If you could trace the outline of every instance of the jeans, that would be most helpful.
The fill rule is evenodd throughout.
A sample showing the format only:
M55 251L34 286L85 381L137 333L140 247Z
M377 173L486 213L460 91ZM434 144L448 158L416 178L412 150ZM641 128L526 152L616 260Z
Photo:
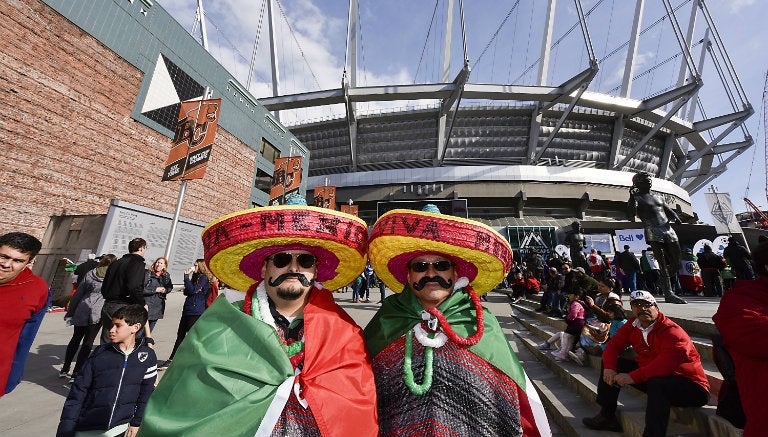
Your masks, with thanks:
M636 272L625 272L625 276L621 278L622 288L629 293L637 290L636 281Z
M150 330L150 334L154 336L154 328L158 320L149 320L148 322ZM136 337L137 339L146 337L145 336L145 332L144 327L137 332Z
M665 437L668 425L671 406L686 407L701 407L709 401L709 393L703 387L689 379L675 375L660 377L654 377L643 383L633 385L647 394L644 437ZM600 378L598 382L597 395L597 402L601 407L601 415L608 418L615 416L620 388L606 384L602 379L603 369L601 365ZM617 373L628 373L640 367L635 361L619 357L617 364Z

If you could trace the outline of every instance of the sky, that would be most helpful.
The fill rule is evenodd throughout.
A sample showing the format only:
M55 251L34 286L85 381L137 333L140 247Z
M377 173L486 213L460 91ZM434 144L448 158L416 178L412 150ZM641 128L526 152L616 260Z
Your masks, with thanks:
M358 86L440 82L447 0L358 0ZM727 171L710 183L720 192L729 192L736 212L746 211L745 196L763 209L768 209L766 194L766 166L763 91L768 64L768 10L761 0L706 0L706 4L744 90L745 98L756 112L745 125L756 144L729 163ZM347 46L348 2L341 0L274 0L274 8L281 95L340 88L344 70L351 71ZM536 85L539 61L547 2L540 0L465 0L466 57L471 68L470 82ZM204 0L209 51L257 98L272 96L266 13L262 13L263 0ZM665 18L663 0L646 0L630 98L644 99L675 87L683 58L671 21ZM614 95L619 95L635 3L629 0L581 0L582 9L586 14L592 50L599 61L600 70L588 90ZM588 67L588 51L578 24L574 0L560 0L556 3L552 53L545 85L556 86ZM701 74L704 84L693 121L714 117L734 112L710 56L706 56ZM281 112L281 121L287 125L342 116L344 108L338 105ZM194 34L196 0L157 0L186 29ZM449 81L460 71L464 57L458 8L460 1L455 0ZM434 106L436 101L375 102L359 104L358 111L364 113L409 107ZM687 31L692 7L692 0L669 0L683 34ZM698 65L706 22L699 12L694 30L691 60ZM714 222L702 194L709 189L703 189L691 196L693 208L704 223ZM744 132L736 129L721 144L744 140ZM484 101L462 101L466 104L502 104ZM741 99L735 98L737 110L743 109ZM723 127L711 131L716 136Z

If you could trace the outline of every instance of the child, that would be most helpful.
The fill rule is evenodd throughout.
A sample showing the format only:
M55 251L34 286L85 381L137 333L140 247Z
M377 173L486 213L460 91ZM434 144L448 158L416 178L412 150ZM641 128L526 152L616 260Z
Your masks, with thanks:
M627 321L625 313L620 301L611 300L604 305L602 309L609 319L609 323L602 324L600 333L595 332L593 327L590 327L589 322L585 326L585 330L582 334L580 342L581 347L574 351L569 352L569 357L574 361L581 365L586 365L587 354L600 356L606 347L607 342L618 330ZM604 335L606 339L601 339L601 341L593 341L597 334ZM588 330L590 331L590 335L586 335Z
M559 350L552 351L556 361L561 361L568 360L569 356L568 353L578 340L585 323L585 304L580 299L580 292L575 289L571 289L568 294L569 302L569 312L566 318L566 329L562 332L557 333L543 343L538 346L539 349L544 350L550 349L553 344L560 344Z
M110 437L124 434L128 437L135 436L141 423L145 406L154 388L154 384L157 377L157 359L154 351L149 347L147 338L136 339L136 333L147 323L148 313L141 305L129 305L120 309L114 313L109 336L111 343L103 344L93 352L76 378L65 403L56 437L85 436L99 436Z

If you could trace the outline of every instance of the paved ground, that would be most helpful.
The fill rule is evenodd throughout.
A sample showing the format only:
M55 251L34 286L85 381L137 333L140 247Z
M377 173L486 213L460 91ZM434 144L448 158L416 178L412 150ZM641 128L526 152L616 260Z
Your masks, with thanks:
M62 313L47 313L31 350L27 363L23 381L12 393L0 398L0 435L7 437L25 437L35 435L54 435L63 404L69 390L66 380L57 378L67 344L72 334L72 329L65 326ZM169 295L166 312L166 318L158 322L153 336L156 341L156 351L160 360L166 359L172 348L183 301L183 295L177 291ZM686 298L691 302L687 305L659 304L661 311L668 315L711 324L711 317L717 309L718 302L717 298ZM351 292L334 294L337 300L361 326L365 326L379 307L379 290L371 288L370 303L351 303ZM483 303L504 323L512 311L505 295L491 292L488 302Z

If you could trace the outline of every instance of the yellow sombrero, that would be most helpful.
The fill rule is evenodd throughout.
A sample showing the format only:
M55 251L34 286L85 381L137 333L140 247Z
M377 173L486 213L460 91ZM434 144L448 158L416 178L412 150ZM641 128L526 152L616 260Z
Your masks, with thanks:
M372 266L377 275L389 288L398 293L402 291L407 280L407 265L414 257L429 253L440 254L449 258L454 262L458 277L466 277L478 295L486 294L501 282L512 267L512 251L510 245L496 230L476 221L431 212L400 209L387 212L374 224L369 242L368 254Z
M265 258L275 253L288 250L306 250L318 258L316 282L321 282L326 289L335 290L353 281L363 270L366 264L367 226L364 221L352 215L328 209L308 206L304 204L261 207L236 212L214 220L202 231L202 237L206 262L213 274L232 288L246 292L252 284L262 281L261 271Z

